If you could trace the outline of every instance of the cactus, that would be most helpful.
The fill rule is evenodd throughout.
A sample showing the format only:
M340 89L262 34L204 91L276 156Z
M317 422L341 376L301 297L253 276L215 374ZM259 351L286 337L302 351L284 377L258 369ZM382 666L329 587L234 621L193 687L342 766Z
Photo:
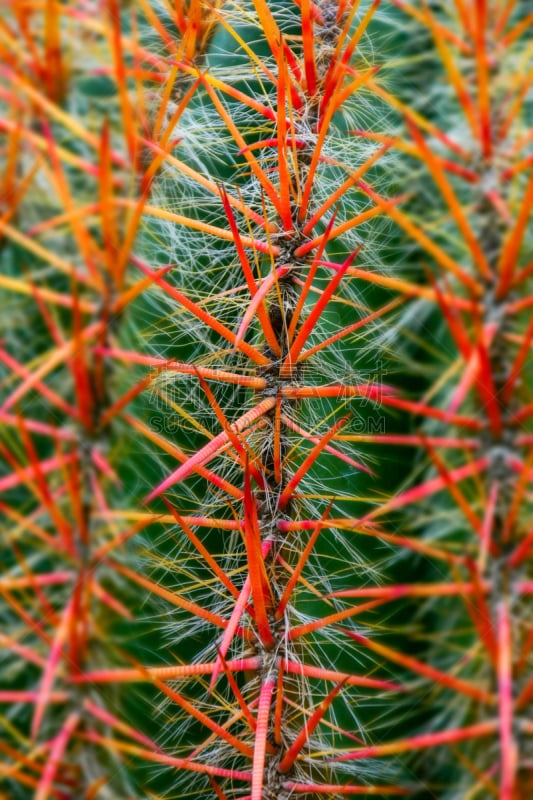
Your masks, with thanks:
M199 797L286 800L291 797L527 798L530 792L531 680L529 487L532 471L530 419L531 147L531 16L526 2L363 0L155 0L28 4L8 0L0 31L0 125L2 133L0 276L0 454L0 620L0 797L115 800Z
M420 610L416 638L422 645L425 667L438 668L484 691L484 698L450 682L444 695L433 694L426 718L435 743L463 739L459 760L444 752L422 771L430 793L443 798L492 796L507 800L531 794L529 726L526 715L531 657L527 617L530 571L527 487L530 481L530 384L529 255L531 244L530 214L533 183L529 172L531 110L528 104L530 54L527 41L532 19L525 4L462 3L425 5L396 3L413 22L413 34L432 44L426 52L436 63L432 95L446 109L442 115L412 102L402 108L406 131L401 145L417 178L411 204L387 212L413 244L428 276L424 281L432 293L431 304L420 314L416 332L426 365L439 359L439 367L426 367L424 390L409 401L421 432L420 451L430 465L387 508L401 508L401 529L411 528L432 548L433 570L444 583L431 585L432 601ZM430 440L439 434L453 437L443 446ZM411 745L413 753L430 742L426 736ZM524 77L517 77L516 64L523 64Z

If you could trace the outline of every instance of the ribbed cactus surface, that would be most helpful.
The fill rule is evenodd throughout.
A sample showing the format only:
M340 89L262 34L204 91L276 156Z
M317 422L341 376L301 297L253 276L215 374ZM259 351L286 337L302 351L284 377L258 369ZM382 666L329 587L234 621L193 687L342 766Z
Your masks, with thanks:
M533 15L528 0L90 0L0 0L0 800L163 800L207 797L220 800L273 800L402 796L419 800L525 800L533 795L532 651L533 307Z

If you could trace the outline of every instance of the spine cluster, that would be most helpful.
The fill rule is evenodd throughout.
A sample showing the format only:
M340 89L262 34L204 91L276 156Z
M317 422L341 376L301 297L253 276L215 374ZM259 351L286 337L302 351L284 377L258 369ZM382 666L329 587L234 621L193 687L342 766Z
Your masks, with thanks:
M291 490L290 443L291 431L285 420L297 421L298 400L283 396L283 388L301 386L301 366L297 357L293 361L292 346L298 339L305 316L301 286L312 263L312 258L296 255L307 239L303 232L309 220L313 195L310 171L321 120L327 111L324 95L324 86L327 73L336 67L335 52L346 15L341 15L337 4L326 1L314 6L320 19L315 22L312 42L316 65L315 78L312 85L307 84L301 107L291 109L290 104L277 108L278 114L287 116L286 140L298 145L281 152L281 158L286 160L283 171L284 188L280 183L280 192L287 191L289 212L286 224L279 218L275 221L282 232L277 240L280 252L272 261L272 270L280 276L265 300L270 338L262 350L271 362L257 373L266 380L260 396L275 398L276 404L267 416L267 423L258 442L258 453L262 477L261 484L252 492L270 591L267 603L267 622L270 633L264 641L259 631L254 652L260 659L260 698L270 703L266 740L274 747L265 754L263 787L261 797L265 800L283 800L291 795L284 784L294 771L294 759L290 749L297 737L293 719L291 727L284 694L305 701L306 682L301 679L283 677L283 665L289 657L299 658L290 642L291 602L281 605L290 576L280 559L296 565L304 547L296 542L295 532L281 532L279 522L289 523L298 516L298 503ZM308 187L307 204L303 204L304 187ZM300 714L297 722L305 725L305 718ZM278 74L278 82L285 77Z
M404 796L419 800L526 800L531 794L533 680L531 484L533 479L532 263L533 153L531 13L527 0L282 0L7 1L0 25L0 696L0 796L15 800L119 800L208 797L219 800L273 800Z

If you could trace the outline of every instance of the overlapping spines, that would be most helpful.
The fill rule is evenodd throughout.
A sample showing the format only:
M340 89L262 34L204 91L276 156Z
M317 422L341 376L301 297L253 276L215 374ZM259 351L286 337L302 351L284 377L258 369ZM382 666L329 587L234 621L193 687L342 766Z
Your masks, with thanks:
M1 176L2 297L19 297L21 317L2 327L2 531L3 702L1 779L15 797L63 797L80 792L111 799L137 792L264 798L378 795L521 798L529 793L531 678L529 485L531 477L530 261L531 149L529 107L531 14L524 3L320 2L142 3L128 8L109 0L101 17L96 4L13 4L0 26L5 171ZM371 60L388 19L394 31L418 31L432 66L434 104L409 96L409 85L394 78L406 65L394 52L380 74ZM385 490L384 464L397 462L396 447L412 448L416 470L391 498ZM383 374L384 343L390 350L402 392L392 390ZM74 52L72 28L86 46ZM393 252L395 269L380 269Z
M219 796L239 796L243 780L252 798L288 796L292 791L330 796L342 793L398 794L405 790L371 782L375 767L357 767L336 780L320 750L334 749L338 740L352 741L353 733L330 713L353 719L348 697L356 688L360 705L384 691L401 689L382 675L366 674L347 656L348 671L339 671L330 660L342 635L335 626L380 604L379 599L339 613L324 595L331 587L328 575L309 565L317 538L330 530L350 561L360 560L343 529L353 526L353 520L329 521L331 496L323 492L315 466L327 457L343 464L343 473L368 469L335 442L346 424L345 405L353 397L376 403L389 388L357 374L331 375L331 366L320 367L321 353L394 308L372 311L353 293L349 276L359 250L350 246L350 233L381 212L356 185L386 148L362 142L363 155L356 171L342 162L329 144L335 112L352 106L352 97L375 73L363 60L354 71L353 54L365 35L377 2L364 7L302 4L277 16L269 5L259 1L245 10L236 7L220 18L227 36L242 48L251 66L241 73L229 69L234 56L209 54L209 70L178 63L197 88L170 137L179 144L165 160L161 187L155 186L154 198L175 180L177 205L170 209L147 206L146 254L154 254L162 242L177 265L165 277L153 278L176 321L177 350L195 349L196 357L188 361L148 359L111 348L108 357L137 360L186 377L218 426L200 426L196 399L178 406L167 393L170 408L198 432L198 449L188 456L172 448L179 465L147 495L151 503L162 495L181 538L186 537L191 567L175 560L174 592L143 576L128 577L178 607L181 630L194 630L201 622L203 642L192 664L177 667L176 676L195 678L178 691L156 684L168 696L167 714L177 705L182 719L193 717L211 733L193 749L183 747L183 723L167 733L169 743L181 742L182 768L213 778ZM220 131L217 152L194 153L196 119L210 120L210 131ZM267 41L269 57L245 44L232 15L237 10ZM87 674L86 681L151 680L152 670L141 668ZM352 313L350 324L322 336L324 312L333 312L338 303ZM226 405L222 386L240 387L241 409ZM153 268L142 258L134 261L146 276L154 276ZM187 330L187 318L193 318L202 338L194 345L195 329ZM203 583L197 579L199 558L208 570ZM179 633L181 646L191 648L190 638ZM210 675L208 695L199 678ZM150 438L171 453L162 437ZM156 140L147 146L155 152L161 147ZM194 493L202 505L191 509ZM312 597L315 613L305 612ZM332 174L336 192L328 194ZM312 357L319 367L307 367Z
M263 44L248 46L234 22L242 10L192 3L173 11L142 3L141 20L109 0L101 20L90 3L73 8L48 3L45 15L16 8L4 29L8 111L2 124L11 137L5 190L10 217L2 220L2 233L32 261L29 285L17 275L2 277L2 290L31 297L41 334L34 348L1 351L8 391L1 422L9 433L2 478L3 510L22 537L20 547L8 538L5 553L14 566L2 577L12 688L3 690L5 702L33 704L34 750L26 749L27 721L19 716L2 770L18 793L34 786L39 800L74 790L105 796L129 790L106 774L106 751L119 763L129 755L207 778L218 797L245 781L253 798L298 792L335 796L341 787L328 779L323 757L310 752L311 742L332 748L335 738L353 736L330 715L339 699L348 718L350 686L373 695L394 687L383 677L336 669L322 658L339 633L332 626L354 612L337 614L323 594L332 584L313 562L313 548L329 529L330 499L312 476L319 459L332 458L348 470L367 469L335 440L347 422L334 407L352 397L378 401L381 390L374 382L354 378L338 347L344 380L326 364L310 370L307 363L391 309L372 313L350 290L348 277L361 239L349 236L379 213L359 189L360 207L346 198L385 150L362 140L355 174L341 136L332 137L334 113L352 108L352 98L374 73L362 59L356 74L352 61L378 4L289 6L278 17L262 2L244 10ZM133 666L112 670L118 655L102 607L133 621L135 586L177 611L165 628L171 644L142 667L136 647L125 647ZM161 515L139 508L139 480L133 480L124 457L151 448L182 464L151 490L152 498L172 488L174 500ZM145 703L157 692L168 703L160 718L171 722L157 741L124 719L125 692L131 680L142 683ZM144 575L127 559L128 544L147 527L166 537L155 576ZM84 50L85 64L67 57L61 32L71 26L106 59L96 74L85 75L92 51ZM216 24L243 54L250 76L236 74L234 54L203 61ZM190 376L208 417L163 392L169 374ZM171 415L194 432L198 452L186 455L167 426ZM222 145L201 154L199 118L217 123ZM36 165L14 190L17 142L22 141ZM380 793L371 771L358 769L359 783L342 784L342 793ZM140 338L139 314L158 314L149 354ZM143 396L164 399L164 414L146 421L139 415ZM172 662L178 641L194 656L190 666L153 667L153 660ZM323 322L336 304L353 316L346 330ZM190 562L173 565L168 537L189 547ZM322 618L293 605L300 590L324 610ZM94 98L93 113L82 120L79 111L102 90L114 98L105 109ZM20 688L20 667L31 662L38 669L29 688ZM23 197L31 226L9 224ZM158 107L144 94L145 83L163 84ZM97 686L112 682L118 694L109 706ZM208 631L212 642L194 654L193 636ZM183 355L180 361L162 339L161 322ZM37 208L38 187L49 192L49 214ZM26 58L16 43L18 26L32 45ZM229 407L219 387L228 387L245 412ZM190 678L187 695L167 681ZM340 526L332 526L339 545L348 545ZM111 639L102 662L97 639ZM193 751L182 744L188 735L199 740ZM136 309L124 325L120 319L128 305ZM310 510L310 519L298 522L298 508ZM142 219L146 232L131 252ZM179 177L175 203L168 183ZM129 451L124 449L124 428L130 431ZM32 616L41 604L42 624ZM28 646L24 625L36 641ZM294 409L315 406L299 416Z
M530 481L529 389L530 297L529 264L531 189L526 78L519 77L510 65L530 59L524 37L529 25L527 11L521 4L457 3L438 9L424 4L396 2L416 26L430 32L442 71L438 89L445 113L426 108L423 117L414 105L388 98L405 118L407 135L397 140L401 149L414 157L411 170L417 179L412 204L390 210L390 216L421 253L433 302L415 330L428 366L425 393L389 401L410 413L420 433L419 450L431 463L431 472L418 474L407 489L375 510L369 517L408 527L419 537L416 547L426 556L424 570L439 577L435 584L397 587L403 595L431 597L410 642L419 649L420 663L414 663L410 652L380 650L384 656L451 690L432 697L422 737L391 743L388 753L411 752L414 765L425 747L464 739L459 762L455 751L440 747L433 768L420 771L438 797L490 795L505 800L524 796L528 793L529 728L525 716L530 650L527 629L529 579L527 487ZM429 181L437 191L428 192Z
M124 441L114 419L113 390L118 387L117 374L102 352L114 342L123 310L145 289L149 281L125 282L125 272L139 216L123 214L116 199L133 186L139 209L145 199L138 178L137 152L142 114L132 115L131 86L122 58L122 19L114 2L105 5L103 20L94 20L90 5L74 8L53 2L38 8L9 2L2 23L2 127L13 144L5 150L7 211L2 218L3 273L0 282L6 326L15 321L14 333L2 342L1 452L2 573L0 579L3 650L0 696L3 705L1 782L10 797L60 798L80 793L108 798L131 791L131 780L114 755L94 747L89 736L108 727L104 704L119 701L72 682L85 668L103 666L116 657L117 619L131 619L131 594L104 557L124 540L106 514L115 502L130 504L134 495L121 481L124 464L116 455ZM98 51L99 73L88 66L94 51L72 52L73 31ZM98 98L101 90L112 94L105 119ZM20 297L25 322L10 316ZM84 117L82 111L92 95L94 116Z

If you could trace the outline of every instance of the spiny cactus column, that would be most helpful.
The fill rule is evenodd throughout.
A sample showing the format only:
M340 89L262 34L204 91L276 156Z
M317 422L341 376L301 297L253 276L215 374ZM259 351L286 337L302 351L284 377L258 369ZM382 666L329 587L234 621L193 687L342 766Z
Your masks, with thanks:
M437 329L433 345L445 361L451 353L446 373L439 369L424 395L402 405L427 420L420 448L429 454L435 476L425 476L377 512L377 516L394 507L407 509L402 518L424 535L442 574L446 562L451 567L449 583L433 584L434 599L426 610L427 663L417 667L427 675L439 667L457 678L473 678L485 697L476 697L465 684L456 684L457 697L428 708L432 731L408 746L415 757L419 749L465 739L460 767L453 752L442 750L425 774L440 798L489 793L503 800L522 798L530 791L531 726L525 715L531 696L531 638L528 617L531 573L528 486L531 480L531 436L528 431L531 415L529 354L533 329L529 320L531 301L530 239L532 190L529 124L530 112L525 101L529 80L517 76L513 64L532 64L526 42L532 18L523 4L456 3L454 10L400 2L395 4L416 20L412 31L426 25L442 65L439 90L446 113L426 117L390 97L392 105L403 110L410 136L399 145L415 157L411 170L419 173L418 192L427 199L421 216L392 208L390 215L434 266L431 290L437 303L422 335L429 336ZM472 638L462 660L458 660L448 646L451 641L464 648L461 632L469 631ZM439 193L440 207L427 191L429 175ZM432 629L441 623L448 634L435 637ZM432 439L437 434L449 437L447 443ZM465 693L477 701L466 704ZM409 591L424 593L423 586ZM399 752L399 743L388 751Z
M334 612L300 625L293 598L320 529L329 527L327 504L316 519L298 521L307 498L302 488L312 467L324 450L358 469L360 465L331 444L345 420L339 418L325 433L307 432L299 423L299 406L313 400L359 396L378 397L382 389L373 385L313 385L306 382L302 365L311 355L365 324L360 320L310 350L308 344L325 309L334 302L357 252L350 253L340 265L326 260L327 244L376 215L374 207L337 221L332 211L365 172L381 153L375 146L354 176L350 169L329 198L320 185L333 117L374 72L367 68L357 73L351 67L353 55L371 19L375 3L354 23L357 7L327 3L302 6L301 15L283 21L291 32L285 34L268 4L257 0L254 6L273 58L260 66L264 88L270 83L275 92L262 101L213 75L184 65L185 71L207 97L250 170L249 182L241 187L242 195L202 179L203 185L222 201L228 228L207 228L203 222L167 214L185 227L233 241L250 296L236 335L166 282L157 281L167 294L227 340L245 359L243 376L220 368L167 364L167 368L196 375L223 430L182 464L148 496L151 502L199 470L222 490L231 492L243 510L234 509L235 525L245 545L246 578L227 619L215 662L204 664L203 671L211 671L211 691L225 672L239 709L236 718L244 728L240 747L233 738L223 737L251 761L250 788L252 799L287 797L294 792L337 795L342 786L325 779L330 770L310 752L310 740L345 683L380 690L391 686L385 680L344 673L308 662L305 638L314 633L363 610ZM233 423L227 418L210 385L217 380L255 388L254 406ZM219 468L205 467L224 452L229 452L242 472L229 488ZM233 781L244 780L247 773L228 770L221 758L216 765L194 768L230 779L220 791L233 794ZM310 678L333 681L338 684L314 707ZM236 668L256 675L241 697L231 673ZM298 438L310 443L306 456L297 463L294 442ZM375 793L379 787L346 784L346 791ZM235 121L246 111L249 116L246 140ZM195 524L223 525L218 521L195 515ZM179 161L183 173L199 181L199 175ZM391 785L379 791L395 794L398 790ZM241 660L230 659L244 645ZM302 45L291 48L288 42L295 37ZM194 124L184 117L183 131ZM227 98L237 102L236 108L226 106ZM252 122L261 138L254 140ZM238 28L230 34L240 42ZM175 518L188 525L176 509ZM224 576L218 574L227 585L231 572ZM306 530L313 532L309 541L303 535ZM326 232L314 232L321 224Z

